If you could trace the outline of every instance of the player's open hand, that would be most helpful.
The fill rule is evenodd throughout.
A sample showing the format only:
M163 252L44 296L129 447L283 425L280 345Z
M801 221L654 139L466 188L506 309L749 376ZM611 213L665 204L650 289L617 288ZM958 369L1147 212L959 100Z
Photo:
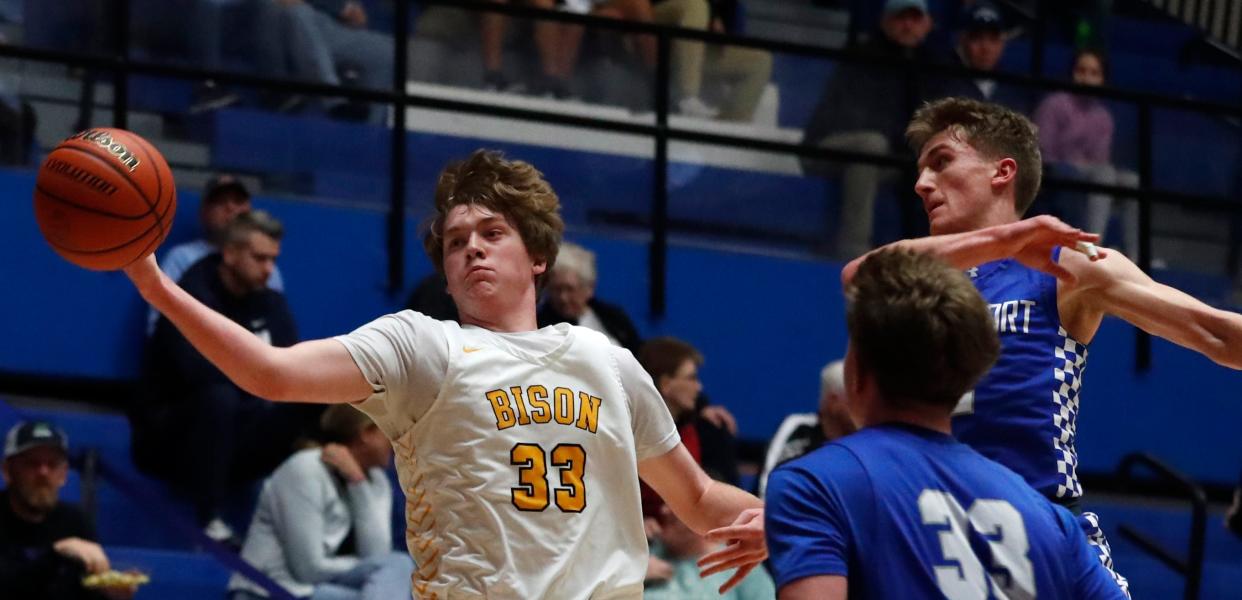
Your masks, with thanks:
M1076 283L1075 275L1052 259L1052 249L1059 245L1073 250L1081 243L1093 244L1101 239L1099 234L1086 232L1069 225L1054 217L1046 215L1042 215L1023 220L1001 228L998 241L1005 249L1005 254L1013 257L1024 265L1050 274L1068 283ZM1095 248L1091 260L1098 260L1107 257L1107 251L1102 248Z
M767 558L768 554L764 533L764 513L762 507L743 510L731 525L715 529L706 534L707 539L716 542L724 543L725 547L701 557L697 563L701 569L700 576L704 577L730 569L737 569L733 576L718 589L721 594L736 586L758 565Z

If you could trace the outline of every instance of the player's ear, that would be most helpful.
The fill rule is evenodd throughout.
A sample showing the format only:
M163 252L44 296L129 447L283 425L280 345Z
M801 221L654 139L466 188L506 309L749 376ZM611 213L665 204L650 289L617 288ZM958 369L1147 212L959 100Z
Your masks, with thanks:
M547 260L544 258L534 258L532 269L533 276L538 276L543 274L547 269Z
M993 187L1002 187L1016 181L1018 170L1017 162L1013 158L1007 157L1001 159L995 163L996 167L992 180Z

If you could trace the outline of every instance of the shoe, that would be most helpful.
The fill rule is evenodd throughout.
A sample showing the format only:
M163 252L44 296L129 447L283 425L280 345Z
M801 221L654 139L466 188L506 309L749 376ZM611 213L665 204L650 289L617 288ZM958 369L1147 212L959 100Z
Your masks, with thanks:
M678 103L678 113L684 116L707 119L714 119L720 114L720 109L708 105L697 97L687 97L681 99Z
M485 90L504 93L519 93L524 90L524 86L510 80L500 70L490 71L484 72L483 81L483 87Z
M227 107L239 102L240 98L237 94L220 88L214 81L208 80L195 89L194 100L189 109L190 115L197 115Z
M530 87L530 95L561 100L567 100L575 97L572 91L569 79L545 75L539 75Z

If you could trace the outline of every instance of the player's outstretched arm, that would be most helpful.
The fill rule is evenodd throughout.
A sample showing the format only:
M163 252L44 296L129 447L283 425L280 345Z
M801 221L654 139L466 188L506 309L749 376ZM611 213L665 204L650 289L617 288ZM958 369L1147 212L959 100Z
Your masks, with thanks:
M724 543L725 547L702 557L698 562L704 576L730 569L738 570L719 590L723 593L741 582L752 569L768 557L763 526L763 503L758 498L735 487L712 479L703 471L683 445L679 443L674 449L660 456L646 459L639 463L639 474L643 481L652 487L670 507L675 515L695 531L713 541Z
M152 255L123 269L144 299L168 318L197 350L243 390L268 400L331 403L353 402L365 399L372 393L371 387L343 345L333 340L319 340L304 342L288 348L271 347L244 328L199 302L160 271Z
M1125 257L1119 255L1107 261L1091 262L1077 253L1064 253L1061 259L1062 266L1076 274L1079 284L1064 289L1064 304L1100 314L1110 314L1121 318L1147 332L1201 353L1221 365L1235 369L1242 369L1242 315L1214 308L1179 290L1155 281Z
M881 248L898 248L916 252L933 254L958 269L965 269L988 262L1012 257L1030 267L1046 272L1064 280L1072 281L1075 276L1050 259L1054 246L1074 247L1080 242L1093 243L1099 241L1099 235L1082 231L1050 216L1042 215L1007 224L962 233L933 236L895 242ZM848 284L859 266L872 253L868 253L849 262L842 271L842 282ZM1107 256L1107 252L1101 249L1093 260Z

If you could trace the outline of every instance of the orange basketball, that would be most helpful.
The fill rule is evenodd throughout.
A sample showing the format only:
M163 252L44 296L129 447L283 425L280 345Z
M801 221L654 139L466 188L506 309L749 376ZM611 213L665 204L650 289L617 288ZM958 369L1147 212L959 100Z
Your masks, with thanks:
M175 188L171 171L162 155L146 140L131 132L112 128L94 128L76 134L61 142L47 157L38 172L34 197L35 215L43 236L57 253L74 264L91 270L114 270L128 265L152 253L165 238L171 227L176 205Z

